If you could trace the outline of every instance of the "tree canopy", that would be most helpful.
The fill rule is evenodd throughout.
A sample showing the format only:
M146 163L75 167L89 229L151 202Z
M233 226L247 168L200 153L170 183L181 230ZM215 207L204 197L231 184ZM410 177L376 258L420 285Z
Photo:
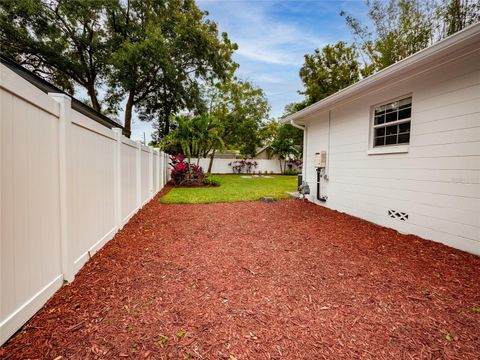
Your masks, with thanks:
M159 126L164 124L163 133L169 133L168 118L182 109L194 109L199 102L199 87L204 83L229 77L236 66L230 57L237 46L229 41L227 34L219 34L216 24L207 18L207 13L200 10L193 0L52 0L0 0L0 40L2 44L2 51L72 94L77 87L84 88L89 96L89 102L95 110L116 114L124 104L124 126L129 132L134 108L143 120L156 119Z
M354 37L354 43L350 45L344 42L328 45L321 49L317 49L311 54L305 55L305 61L299 73L304 89L298 92L305 96L304 101L288 104L285 108L284 116L293 113L342 89L365 77L397 62L419 51L437 41L458 31L480 20L480 2L473 0L445 0L430 2L415 0L367 0L368 14L371 26L365 25L353 15L341 10L340 15L344 17L347 25Z

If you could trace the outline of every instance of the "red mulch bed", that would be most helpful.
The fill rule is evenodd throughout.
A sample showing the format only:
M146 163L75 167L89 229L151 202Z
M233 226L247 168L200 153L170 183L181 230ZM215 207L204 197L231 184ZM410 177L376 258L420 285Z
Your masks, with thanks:
M1 349L0 354L11 359L39 358L46 359L98 359L138 358L179 359L191 358L210 359L480 359L480 315L471 309L480 305L480 258L436 243L397 233L350 216L297 200L286 200L273 203L247 202L201 205L163 205L156 200L149 204L79 272L73 284L63 287L29 323Z

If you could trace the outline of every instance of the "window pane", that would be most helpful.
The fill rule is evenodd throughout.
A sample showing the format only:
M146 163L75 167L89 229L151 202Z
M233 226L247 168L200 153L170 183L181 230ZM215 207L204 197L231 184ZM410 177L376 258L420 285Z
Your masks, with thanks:
M389 135L391 136L386 136L386 140L385 144L388 145L392 145L397 143L397 135Z
M386 122L390 122L398 120L397 119L397 112L395 111L396 112L391 112L386 114Z
M410 130L410 122L405 123L399 124L399 132L402 133L409 132Z
M375 137L375 142L374 146L381 146L385 145L385 137L377 137L376 139Z
M386 108L387 113L389 111L393 111L391 110L396 111L398 109L399 103L398 101L390 103L389 103Z
M386 134L389 135L397 134L398 125L394 125L386 127Z
M375 137L382 136L386 135L385 134L385 128L378 128L376 129L375 130Z
M411 124L409 120L411 117L412 109L412 98L410 97L399 100L374 107L374 117L373 125L375 125L374 132L374 146L383 146L401 144L408 144L410 139L410 132ZM399 121L400 120L406 121L405 123L392 125L388 123Z
M407 108L399 111L399 115L398 119L401 120L401 119L410 118L411 116L411 108Z
M412 99L410 96L409 98L403 99L399 101L399 108L402 109L409 107L411 107Z
M385 115L380 115L375 117L375 125L382 124L385 122Z
M410 133L406 133L404 134L399 134L398 137L398 143L400 144L409 143Z
M375 115L383 114L385 111L385 105L381 105L383 106L376 107L375 110Z

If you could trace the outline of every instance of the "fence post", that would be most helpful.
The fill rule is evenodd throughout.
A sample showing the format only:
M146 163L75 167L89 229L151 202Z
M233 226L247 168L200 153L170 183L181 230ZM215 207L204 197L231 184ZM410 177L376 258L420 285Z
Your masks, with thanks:
M154 182L153 163L153 148L151 147L149 147L149 199L152 199L154 195Z
M169 181L171 177L170 178L170 173L168 165L169 155L167 154L165 154L166 164L166 182L168 182Z
M160 153L159 149L155 149L156 159L156 161L155 159L157 165L156 168L155 181L156 179L155 186L155 196L160 190L160 176L161 172L160 163Z
M114 160L114 182L115 204L115 218L118 229L122 229L122 204L121 181L121 158L122 136L122 128L113 128L112 130L114 134L115 141Z
M71 124L71 98L63 93L48 93L52 98L60 104L60 109L58 139L59 163L59 189L60 211L60 232L61 254L61 265L64 280L70 282L74 281L73 264L73 260L71 259L68 232L68 197L67 186L68 188L67 165L69 151Z
M136 191L137 209L140 209L142 206L141 191L142 185L141 181L142 181L141 175L142 167L141 150L142 152L141 146L141 142L137 140L136 145L137 143L136 164L136 179L137 184Z

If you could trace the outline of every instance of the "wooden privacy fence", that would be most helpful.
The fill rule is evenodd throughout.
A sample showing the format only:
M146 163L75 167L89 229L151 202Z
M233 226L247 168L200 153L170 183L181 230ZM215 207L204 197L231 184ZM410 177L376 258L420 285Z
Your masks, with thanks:
M71 281L88 259L97 251L145 204L168 182L168 159L166 154L124 137L120 128L109 128L78 111L72 109L70 96L60 93L45 93L1 63L0 145L1 166L0 186L1 192L0 229L1 250L0 255L1 286L0 291L0 345L4 342L30 318L62 285L64 281Z

